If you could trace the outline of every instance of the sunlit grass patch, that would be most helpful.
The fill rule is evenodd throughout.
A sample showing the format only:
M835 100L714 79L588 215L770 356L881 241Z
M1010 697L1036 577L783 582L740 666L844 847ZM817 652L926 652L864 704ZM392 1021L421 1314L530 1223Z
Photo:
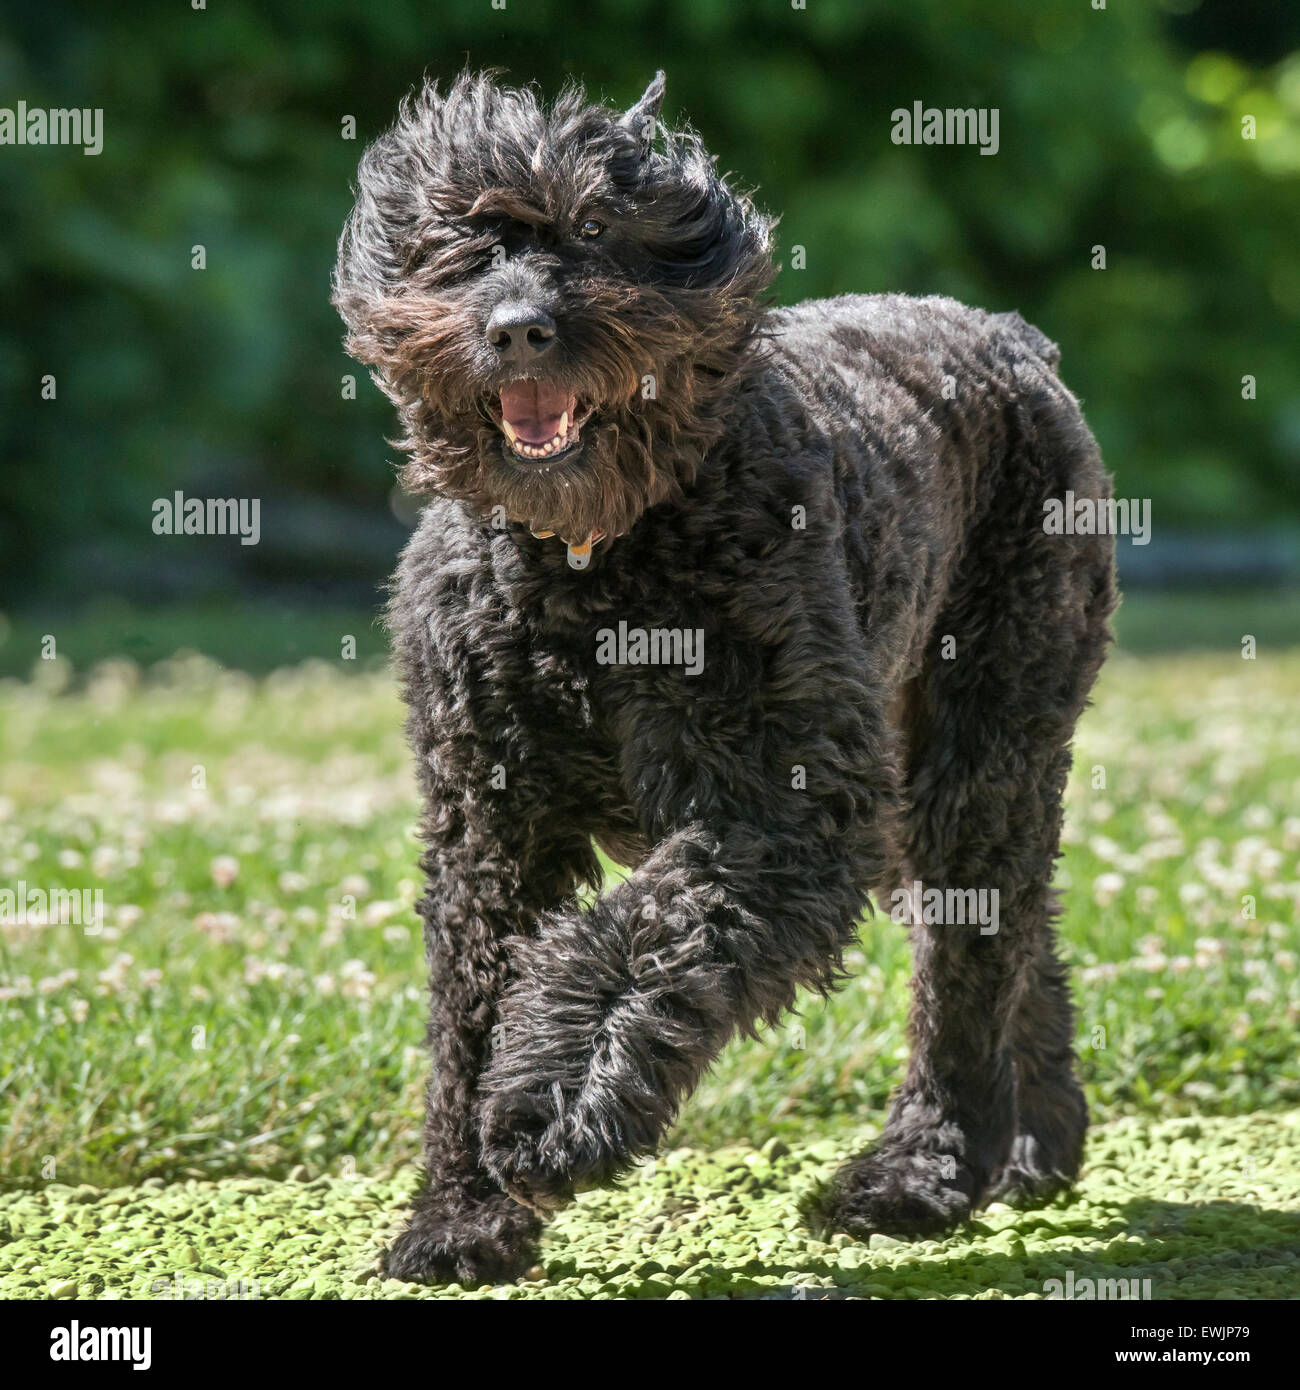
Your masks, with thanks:
M322 661L251 678L194 657L140 672L130 663L109 663L68 694L32 681L0 683L0 887L88 888L103 893L102 930L8 922L0 931L0 1008L8 1063L0 1083L0 1176L11 1186L50 1177L98 1182L337 1169L347 1159L372 1171L416 1156L423 1075L423 958L416 916L415 794L396 695L384 672L351 674ZM1295 1031L1300 1017L1300 721L1300 653L1248 661L1228 655L1112 661L1081 729L1068 802L1062 931L1079 1001L1079 1059L1095 1115L1237 1113L1296 1104L1300 1097ZM683 1113L675 1142L701 1146L858 1131L877 1123L906 1056L907 940L885 912L864 923L850 981L832 1000L806 999L799 1015L729 1050Z

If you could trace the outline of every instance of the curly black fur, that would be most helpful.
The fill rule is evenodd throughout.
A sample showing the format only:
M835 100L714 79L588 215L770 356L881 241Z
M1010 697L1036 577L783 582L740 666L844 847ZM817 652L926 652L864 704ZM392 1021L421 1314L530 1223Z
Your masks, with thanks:
M820 1198L816 1221L855 1234L942 1230L994 1195L1038 1199L1069 1183L1078 1169L1087 1114L1072 1072L1072 1005L1054 946L1052 876L1073 729L1104 655L1115 594L1110 538L1044 533L1045 499L1109 496L1109 482L1075 401L1056 377L1057 349L1015 314L990 315L940 298L846 297L771 311L759 299L772 277L768 222L718 174L696 138L657 126L663 78L623 117L568 91L554 105L466 74L444 93L426 85L361 161L357 204L342 238L335 290L352 352L370 364L403 418L407 485L432 495L399 569L390 615L424 801L424 917L432 990L425 1191L387 1266L404 1279L504 1279L527 1265L541 1214L655 1150L681 1102L732 1036L781 1017L801 988L832 989L863 910L910 882L1000 893L1000 930L916 924L912 1061L877 1148L848 1163ZM503 388L524 378L585 414L579 441L553 460L522 459L505 437ZM597 633L619 626L703 632L704 668L600 663ZM520 305L547 329L526 362L504 355L487 322L501 304ZM601 880L593 841L634 870L585 908L574 893ZM583 569L565 551L594 533L597 548Z

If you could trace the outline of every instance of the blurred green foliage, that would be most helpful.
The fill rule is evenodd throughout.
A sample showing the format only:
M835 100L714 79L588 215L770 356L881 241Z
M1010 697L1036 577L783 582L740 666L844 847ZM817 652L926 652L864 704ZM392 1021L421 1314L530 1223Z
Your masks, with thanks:
M196 597L345 575L369 583L382 576L401 531L389 515L392 423L385 402L363 378L359 402L341 399L340 378L351 371L327 297L330 268L357 158L419 75L492 65L551 91L572 74L594 94L629 104L658 66L669 71L668 119L689 121L780 221L780 299L888 289L949 294L994 309L1017 308L1062 345L1066 378L1082 398L1124 495L1151 497L1162 524L1242 524L1300 514L1300 21L1290 0L1175 0L1094 10L1086 0L806 0L525 0L356 3L352 0L101 4L46 2L9 15L0 34L0 105L103 107L105 150L93 159L74 148L0 147L0 402L0 583L8 603L112 592ZM206 569L152 537L150 501L179 487L190 494L264 497L263 546L212 550ZM1001 151L892 145L890 111L914 103L999 108ZM57 401L39 399L44 374L57 377ZM788 269L791 246L806 247L807 269ZM208 268L191 269L191 247L202 244ZM1242 399L1244 375L1256 377L1258 399ZM356 117L357 140L342 139L344 117ZM1242 116L1255 117L1256 139L1243 139Z

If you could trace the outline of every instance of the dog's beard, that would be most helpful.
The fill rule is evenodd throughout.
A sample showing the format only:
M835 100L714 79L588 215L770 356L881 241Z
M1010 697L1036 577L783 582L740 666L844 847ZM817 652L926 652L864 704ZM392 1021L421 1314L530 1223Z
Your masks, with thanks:
M683 486L692 481L706 449L721 435L723 406L732 398L718 391L723 379L687 363L629 362L613 384L591 371L570 370L558 378L572 418L566 429L581 434L578 444L554 457L524 457L530 443L560 426L551 417L511 440L500 389L442 371L430 371L426 356L419 397L398 401L406 433L399 444L410 456L402 474L407 490L456 498L485 520L499 517L580 545L594 535L615 538L627 534L646 509L679 497ZM642 400L636 388L649 375L659 387L655 398Z
M397 405L405 428L400 444L410 457L402 475L409 491L457 498L486 520L503 510L507 520L580 544L599 532L613 539L627 533L646 509L678 497L719 435L734 399L736 375L749 357L757 316L747 285L726 292L634 289L618 282L588 280L569 288L562 359L531 373L553 393L546 405L518 406L529 425L515 442L504 428L502 400L518 383L485 357L481 323L465 303L448 294L401 294L376 305L343 306L359 324L348 341L353 352L380 365L379 382ZM535 444L558 425L564 404L580 423L581 445L557 458L520 457L519 444Z
M530 460L517 457L507 437L483 406L450 419L421 402L402 410L407 435L399 442L411 457L403 471L404 485L414 493L432 493L460 500L478 517L520 523L535 533L549 532L569 542L582 543L594 535L615 538L627 534L646 509L678 497L683 483L690 482L706 443L700 437L697 449L683 449L684 439L664 433L670 418L626 408L594 407L582 427L580 445L556 459ZM716 425L706 433L709 442L721 428Z
M508 442L495 430L480 430L477 440L478 465L476 490L488 507L501 506L509 520L521 522L535 532L548 532L578 544L597 534L615 538L628 532L645 509L676 496L680 488L676 474L655 465L652 430L624 412L612 419L593 414L583 428L581 442L572 452L555 461L521 461L513 457Z

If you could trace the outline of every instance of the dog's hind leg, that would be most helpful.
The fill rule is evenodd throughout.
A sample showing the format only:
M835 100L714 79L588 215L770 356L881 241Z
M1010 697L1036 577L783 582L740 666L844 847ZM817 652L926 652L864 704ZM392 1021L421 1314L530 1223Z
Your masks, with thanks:
M1066 985L1055 955L1050 880L1058 845L1072 734L1107 644L1106 620L1114 601L1108 545L1094 538L1047 536L1025 515L1014 543L992 534L967 557L968 582L941 618L919 687L921 706L910 768L910 875L924 887L912 906L914 962L911 1063L878 1145L844 1166L821 1196L815 1215L818 1224L862 1237L874 1232L917 1234L942 1230L966 1218L993 1186L1044 1191L1068 1183L1077 1170L1087 1116L1071 1067L1072 1018ZM946 635L956 636L957 657L943 661L939 646ZM989 909L970 923L970 903Z
M1040 933L1038 954L1029 967L1012 1025L1011 1045L1016 1083L1017 1117L1016 1135L1008 1161L992 1178L986 1197L1022 1206L1047 1200L1070 1186L1081 1164L1087 1116L1083 1095L1073 1075L1073 1013L1065 969L1057 957L1051 927ZM1055 914L1055 894L1049 899L1049 922Z
M1005 800L995 810L987 797L969 796L960 815L969 816L972 835L956 844L918 843L914 862L923 890L913 904L914 995L910 1021L912 1055L905 1081L892 1104L884 1132L877 1146L843 1166L821 1198L816 1215L818 1225L863 1237L871 1233L922 1234L945 1229L967 1218L1011 1153L1018 1123L1013 1025L1034 957L1047 933L1050 852L1040 841L1031 853L1023 838L1012 852L982 840L981 833L998 815L1010 837L1031 835L1030 815L1049 814L1032 787L1024 787L1026 814L1008 817ZM1052 1079L1062 1103L1078 1115L1069 1138L1076 1150L1084 1125L1081 1098L1067 1068ZM972 898L980 907L959 925L949 905Z

